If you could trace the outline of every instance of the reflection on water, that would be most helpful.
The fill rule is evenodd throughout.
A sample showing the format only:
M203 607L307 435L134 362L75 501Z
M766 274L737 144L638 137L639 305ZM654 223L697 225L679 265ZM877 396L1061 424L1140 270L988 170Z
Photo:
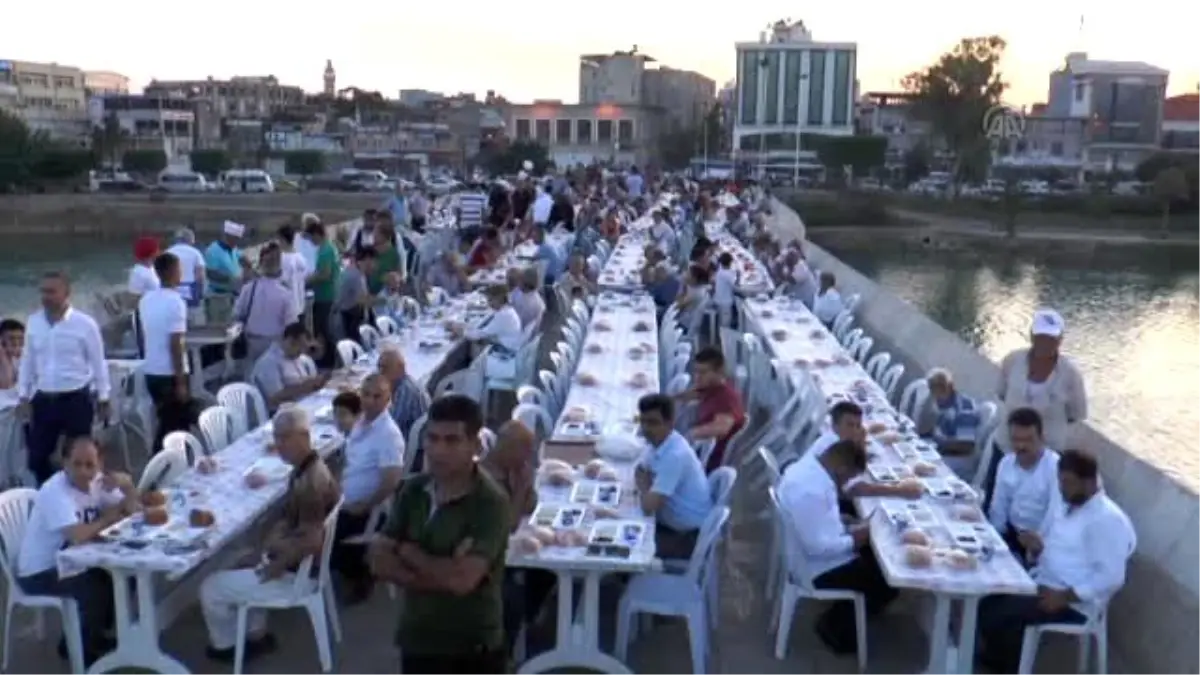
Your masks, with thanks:
M840 246L830 241L826 247L836 256L878 282L972 344L996 362L1009 351L1026 343L1031 313L1040 306L1056 308L1068 322L1064 348L1083 370L1088 389L1091 422L1107 435L1150 462L1169 471L1194 489L1199 488L1197 441L1200 359L1198 332L1200 280L1195 249L1155 248L1124 249L1097 254L1054 255L992 250L938 251L903 244L872 242L869 249L861 244Z
M132 247L130 243L77 238L64 235L60 237L9 239L0 248L0 316L15 316L23 318L38 305L37 287L40 276L49 271L66 271L72 279L73 293L77 305L90 308L94 305L92 297L96 291L125 283L132 260Z

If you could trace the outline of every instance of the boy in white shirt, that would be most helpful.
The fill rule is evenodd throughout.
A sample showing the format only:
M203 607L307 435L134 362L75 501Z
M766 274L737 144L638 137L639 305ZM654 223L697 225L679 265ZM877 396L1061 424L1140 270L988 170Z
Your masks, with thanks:
M820 288L813 304L813 312L820 321L828 328L832 328L833 321L844 308L844 304L840 293L836 287L836 278L832 272L822 272L820 276Z
M288 224L279 228L277 235L281 245L282 253L281 260L282 282L294 295L295 310L296 316L303 316L306 309L306 280L311 271L303 255L296 250L295 245L296 233L294 228Z
M718 259L718 267L714 277L713 301L717 308L720 327L732 327L734 313L735 291L738 279L738 273L733 267L733 256L728 252L722 252Z
M59 577L56 554L65 547L83 544L95 539L102 531L134 512L138 504L138 493L128 474L104 471L99 449L89 437L73 439L66 447L63 468L43 484L36 495L18 554L16 572L17 582L25 593L32 595L65 597L76 600L79 606L85 664L90 664L110 648L104 637L105 631L113 627L113 594L110 574L102 569L94 568L70 577ZM59 655L66 656L65 643L59 643Z

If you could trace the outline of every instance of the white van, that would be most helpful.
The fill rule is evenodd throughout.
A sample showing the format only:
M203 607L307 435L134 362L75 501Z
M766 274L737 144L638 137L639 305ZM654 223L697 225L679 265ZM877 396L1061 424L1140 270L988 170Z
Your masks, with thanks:
M161 172L158 177L157 187L167 192L176 193L194 193L207 192L211 190L211 186L201 174L192 171L172 170L168 169Z
M344 169L340 174L340 178L343 183L354 185L365 191L380 191L388 189L394 189L395 185L382 170Z
M224 190L228 192L267 193L275 193L275 186L269 174L260 169L247 169L243 170L229 170L224 172L221 177L221 183Z

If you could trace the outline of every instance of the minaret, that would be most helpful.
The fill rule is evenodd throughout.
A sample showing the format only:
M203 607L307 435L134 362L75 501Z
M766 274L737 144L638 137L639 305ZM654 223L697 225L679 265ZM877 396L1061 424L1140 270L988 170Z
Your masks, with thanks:
M331 97L336 94L336 75L331 60L328 60L323 74L324 86L324 95Z

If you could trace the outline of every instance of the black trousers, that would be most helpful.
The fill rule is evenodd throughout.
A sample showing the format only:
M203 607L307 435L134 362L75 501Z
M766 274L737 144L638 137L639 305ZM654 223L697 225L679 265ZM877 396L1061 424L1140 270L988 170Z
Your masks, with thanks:
M362 343L359 328L366 320L366 313L362 307L356 307L348 310L342 310L340 313L345 339L349 339L360 344ZM342 364L347 366L352 364Z
M496 674L508 672L508 662L507 655L503 649L483 650L458 654L410 654L402 648L401 653L401 672L438 675L449 674Z
M656 525L655 534L656 555L661 559L681 559L686 560L690 558L698 540L699 529L681 532L660 523Z
M18 577L17 582L26 594L75 599L79 606L84 652L95 652L103 644L105 632L114 627L114 614L112 577L104 570L93 568L74 576L63 579L59 577L57 570L52 568L29 576Z
M889 586L872 551L867 548L859 551L857 557L845 564L827 571L814 578L813 585L820 589L838 589L858 591L865 596L866 611L869 617L876 615L895 599L899 592ZM856 629L853 603L847 600L834 602L821 618L823 638L836 643L832 645L840 651L852 651L857 647Z
M338 517L335 533L335 542L331 558L331 568L347 579L358 581L364 581L370 578L370 571L366 561L366 547L360 544L343 543L345 539L363 534L370 515L360 515L341 512Z
M420 233L424 233L427 220L425 216L413 215L410 222L410 226L413 231Z
M331 324L333 311L333 301L314 301L311 308L312 314L312 324L314 336L321 348L320 358L316 360L316 364L319 368L328 369L336 366L336 352Z
M1056 612L1047 612L1041 609L1038 596L988 596L979 603L977 624L980 658L995 673L1017 673L1024 629L1029 626L1050 623L1083 623L1086 617L1069 607Z
M198 405L190 396L185 400L180 400L175 391L175 377L170 375L145 375L148 392L155 405L157 421L157 430L150 452L154 455L163 448L163 440L167 434L177 431L187 431L197 422L199 414Z
M557 585L557 575L547 570L534 568L518 569L510 568L506 570L503 589L503 597L504 619L507 649L511 652L522 625L533 621L551 593Z
M86 387L77 390L58 393L36 392L31 400L31 416L27 434L28 467L39 487L57 471L54 459L60 439L91 435L95 409L91 391Z

